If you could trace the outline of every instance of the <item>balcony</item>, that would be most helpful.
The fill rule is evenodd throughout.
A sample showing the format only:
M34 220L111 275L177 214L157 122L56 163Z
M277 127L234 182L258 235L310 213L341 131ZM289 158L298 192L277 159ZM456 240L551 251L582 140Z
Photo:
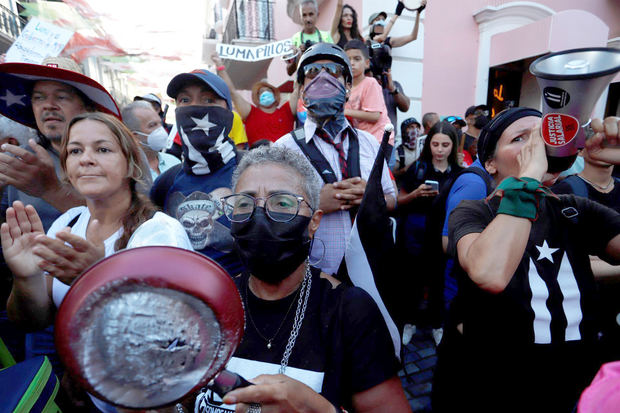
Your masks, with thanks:
M26 23L25 19L24 19L4 6L0 5L0 51L5 53L20 34Z
M275 41L274 31L273 10L274 2L269 0L233 0L229 10L228 17L223 35L222 43L246 46L256 46ZM224 60L228 72L238 90L250 90L253 84L266 77L271 59L252 62L245 62L230 60Z

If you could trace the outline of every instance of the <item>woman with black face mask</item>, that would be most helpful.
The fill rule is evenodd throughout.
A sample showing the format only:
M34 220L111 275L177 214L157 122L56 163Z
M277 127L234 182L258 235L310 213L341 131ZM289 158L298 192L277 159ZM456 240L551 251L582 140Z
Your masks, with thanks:
M347 287L310 265L322 257L309 257L310 246L323 213L318 207L321 184L315 177L313 168L305 157L287 148L265 145L246 154L233 175L233 194L222 199L224 213L231 221L231 231L237 251L248 270L235 279L245 307L246 323L243 339L226 368L244 377L256 385L234 390L222 399L208 390L196 397L196 411L207 411L209 406L225 411L260 412L263 407L265 411L310 412L368 411L373 412L410 412L409 406L396 373L399 367L385 322L371 297L358 287Z

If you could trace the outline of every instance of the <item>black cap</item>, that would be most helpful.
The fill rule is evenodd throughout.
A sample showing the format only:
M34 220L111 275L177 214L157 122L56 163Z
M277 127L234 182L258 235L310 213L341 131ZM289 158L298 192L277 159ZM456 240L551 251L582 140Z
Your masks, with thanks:
M514 107L503 111L498 114L486 125L482 128L477 145L477 155L483 166L495 151L498 141L505 130L518 119L528 116L542 117L542 113L535 109L520 107Z

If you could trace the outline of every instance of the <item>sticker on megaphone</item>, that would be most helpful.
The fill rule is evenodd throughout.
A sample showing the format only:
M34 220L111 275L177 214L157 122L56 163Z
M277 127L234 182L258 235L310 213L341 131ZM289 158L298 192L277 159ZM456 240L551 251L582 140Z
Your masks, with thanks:
M542 135L546 144L555 147L563 146L569 143L575 138L579 131L579 121L574 117L566 114L556 113L549 113L544 116L542 122Z
M554 109L559 109L567 105L570 101L570 96L568 92L560 88L556 87L545 87L543 91L543 97L548 106Z

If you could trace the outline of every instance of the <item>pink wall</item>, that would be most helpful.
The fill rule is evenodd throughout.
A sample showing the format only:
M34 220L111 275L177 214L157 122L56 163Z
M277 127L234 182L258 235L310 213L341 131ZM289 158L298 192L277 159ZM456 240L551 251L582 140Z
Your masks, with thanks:
M478 26L473 17L474 13L487 6L498 6L513 2L506 0L489 1L485 0L429 0L426 11L425 28L423 91L422 98L422 112L436 111L442 115L455 114L463 115L465 110L469 105L483 103L474 102L477 70L479 33ZM612 0L540 0L536 2L557 12L572 9L581 9L595 15L609 27L609 38L620 37L620 1ZM586 30L587 26L580 25L574 29L577 37L581 31Z
M507 32L496 34L491 40L491 46L490 67L506 63L540 55L550 51L554 52L573 48L596 47L605 47L609 37L609 29L596 15L580 10L566 10L525 26ZM588 31L574 30L580 27L589 27Z

